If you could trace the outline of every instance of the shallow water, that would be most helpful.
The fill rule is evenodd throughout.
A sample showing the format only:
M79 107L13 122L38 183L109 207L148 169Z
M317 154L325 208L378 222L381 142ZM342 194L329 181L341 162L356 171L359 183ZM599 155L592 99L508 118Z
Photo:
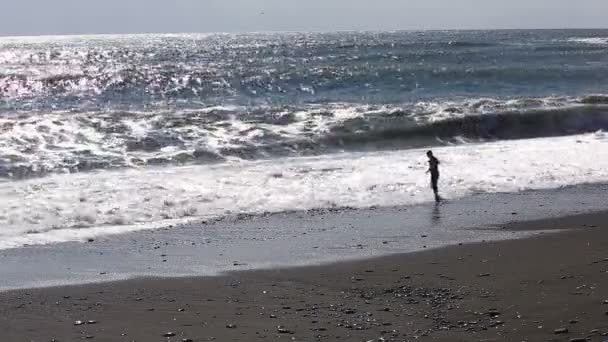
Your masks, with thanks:
M189 276L216 275L226 271L308 265L380 256L395 253L413 252L460 243L522 238L542 231L510 231L502 229L507 223L603 211L608 206L607 185L589 184L555 190L534 191L506 194L480 194L457 200L450 200L440 205L424 204L414 206L368 209L317 210L308 212L295 212L231 218L205 224L195 223L164 229L101 237L90 243L67 242L54 245L42 245L0 251L0 289L38 287L108 281L146 276Z

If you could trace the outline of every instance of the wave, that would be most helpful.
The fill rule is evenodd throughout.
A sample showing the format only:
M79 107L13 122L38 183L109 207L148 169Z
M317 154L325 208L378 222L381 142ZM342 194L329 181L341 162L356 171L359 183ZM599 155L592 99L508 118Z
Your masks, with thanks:
M593 37L591 38L573 38L569 39L569 41L594 45L608 45L608 37Z
M474 99L458 102L420 102L398 106L383 106L348 104L321 104L302 106L265 106L255 107L245 106L211 107L199 110L158 110L147 112L120 111L86 112L21 113L0 117L0 178L26 178L56 173L67 173L102 169L147 167L151 165L202 164L296 156L306 156L347 151L403 149L461 143L469 141L517 139L578 134L608 129L608 95L591 95L579 98Z
M579 103L588 104L608 104L608 96L606 95L591 95L589 96L585 96L579 99L578 101Z
M481 48L494 47L500 45L496 43L483 42L473 41L450 41L446 43L445 43L448 47L459 48Z
M257 214L318 208L389 206L422 204L432 200L426 174L426 156L420 149L390 152L346 154L338 159L328 155L311 158L289 158L280 162L273 161L237 164L203 165L62 175L16 182L0 182L0 249L18 247L27 244L55 243L65 241L82 241L102 235L126 233L135 230L160 228L186 221L205 221L241 214ZM452 199L473 195L482 191L492 193L545 189L592 182L605 184L608 180L608 135L604 133L589 134L546 139L501 141L496 143L441 147L434 150L442 162L442 172L449 176L442 178L442 194ZM591 202L599 208L606 205L600 190Z
M213 103L218 99L224 102L230 100L248 103L255 100L266 101L268 96L282 98L291 96L302 101L312 99L340 97L341 91L350 90L362 96L370 96L370 92L383 90L386 97L403 95L404 90L411 92L426 88L440 88L447 83L470 85L491 82L532 83L561 82L567 77L573 80L592 82L602 80L604 67L593 68L583 66L564 69L562 65L537 66L515 65L473 65L465 67L461 65L401 65L402 61L412 59L409 55L371 54L366 56L349 57L351 65L334 65L312 66L308 69L294 68L280 69L277 61L268 61L269 67L252 68L239 74L227 69L228 65L218 68L196 67L175 63L141 66L125 65L110 68L105 65L86 67L80 66L72 71L70 66L64 66L42 75L32 75L23 73L0 74L0 97L15 107L30 108L32 103L37 103L43 108L53 109L58 107L73 108L80 102L96 104L96 108L106 108L112 104L118 105L123 104L139 105L162 101L170 102L195 100ZM433 58L416 51L415 59ZM234 68L243 68L239 61ZM342 57L336 55L333 64Z
M353 149L357 147L378 148L384 147L393 148L409 148L430 146L467 141L509 140L570 135L608 130L608 107L602 108L586 106L558 109L537 110L525 112L509 112L461 117L443 120L421 125L412 126L407 122L392 121L376 124L372 122L366 122L364 127L373 127L373 129L350 129L345 132L338 132L326 135L320 140L326 145L334 145Z

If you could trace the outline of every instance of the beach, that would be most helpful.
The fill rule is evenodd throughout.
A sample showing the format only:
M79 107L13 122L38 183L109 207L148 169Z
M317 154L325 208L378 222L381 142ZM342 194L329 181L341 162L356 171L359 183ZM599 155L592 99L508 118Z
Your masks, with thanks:
M557 341L608 340L608 295L603 286L608 269L605 253L608 179L608 63L608 29L568 30L526 30L144 34L0 38L0 341L242 341L275 340L304 341ZM429 149L438 158L438 194L446 200L436 204L427 174Z
M558 230L523 239L463 244L426 251L316 266L235 272L216 277L142 278L116 282L2 292L0 296L0 327L4 341L73 341L84 339L103 341L234 341L285 340L308 341L383 341L603 341L608 333L608 289L605 285L608 269L606 211L597 213L508 224L506 230Z

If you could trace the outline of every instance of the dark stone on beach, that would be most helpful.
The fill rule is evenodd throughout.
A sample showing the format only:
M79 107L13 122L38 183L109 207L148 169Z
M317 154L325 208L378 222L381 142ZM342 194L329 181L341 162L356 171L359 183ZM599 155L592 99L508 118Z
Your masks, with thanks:
M92 339L95 337L91 335L87 335L86 334L85 339Z
M182 342L194 342L194 340L189 338L186 338L182 339Z
M277 326L277 332L281 334L288 334L293 333L290 330L282 326Z
M489 273L481 273L483 274L478 274L477 277L488 277L492 275Z
M574 319L572 320L570 320L569 323L571 324L575 324L579 322L578 320Z
M587 338L574 338L569 340L571 341L569 342L586 342L587 340Z
M348 314L355 314L356 312L356 310L352 309L345 309L343 312L343 313Z
M88 240L87 238L87 242L94 242L94 239L93 238L89 238Z
M88 319L87 324L92 325L97 323L97 321L93 320L89 320Z
M234 324L228 324L227 323L226 328L231 329L235 329L237 326Z
M487 314L491 317L496 317L500 315L500 312L498 310L492 309L487 312Z
M269 317L275 319L273 318L277 318L277 316L273 314L270 314Z
M176 336L176 334L172 332L167 332L162 335L165 337L171 337Z
M176 311L180 312L184 312L186 310L182 308L180 308Z
M569 332L567 328L559 328L554 330L554 334L565 334Z

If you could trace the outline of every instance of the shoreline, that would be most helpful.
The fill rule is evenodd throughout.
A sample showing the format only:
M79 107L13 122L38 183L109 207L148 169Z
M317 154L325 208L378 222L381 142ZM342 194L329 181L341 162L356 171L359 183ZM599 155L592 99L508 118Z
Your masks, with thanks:
M256 213L315 208L390 206L399 205L405 207L430 201L429 180L425 173L424 149L408 149L296 158L284 158L238 163L205 164L175 167L158 167L68 174L21 181L0 183L5 203L14 203L11 207L5 206L0 219L4 234L0 249L56 242L81 241L109 234L118 234L170 224L166 219L174 219L223 216L243 212ZM499 193L495 196L487 195L488 199L507 197L504 193L516 193L526 189L548 189L592 181L605 182L608 178L608 154L587 154L588 149L605 151L606 134L598 132L589 134L527 140L503 140L445 146L434 150L442 161L444 176L441 182L442 195L457 202L473 203L465 198L480 193ZM158 179L170 178L167 184L159 185ZM592 202L589 209L582 205L581 210L594 210ZM547 159L537 159L537 154Z
M278 213L262 215L241 215L226 219L98 238L88 243L74 242L0 250L0 291L15 289L109 282L142 277L177 277L222 275L226 272L329 264L343 261L367 259L387 255L415 252L463 243L523 238L538 233L537 229L526 222L560 217L560 222L569 222L567 217L590 214L606 210L608 203L605 194L608 186L603 184L586 184L562 189L499 194L482 194L447 202L440 206L422 205L407 207L385 207L362 209L333 209ZM554 226L544 230L560 229Z
M499 341L530 340L570 341L576 338L588 338L592 341L603 341L602 336L608 336L608 305L608 255L603 248L608 242L608 212L510 224L506 229L562 230L552 234L539 234L525 239L470 243L424 251L322 265L233 272L214 277L140 278L117 282L36 289L25 289L0 293L0 328L8 341L57 339L67 341L88 337L103 341L160 340L179 341L190 338L194 341L226 340L243 341L288 339L305 340L375 340L381 337L388 341L418 340L447 341ZM176 333L175 337L167 339L162 335L169 332Z

